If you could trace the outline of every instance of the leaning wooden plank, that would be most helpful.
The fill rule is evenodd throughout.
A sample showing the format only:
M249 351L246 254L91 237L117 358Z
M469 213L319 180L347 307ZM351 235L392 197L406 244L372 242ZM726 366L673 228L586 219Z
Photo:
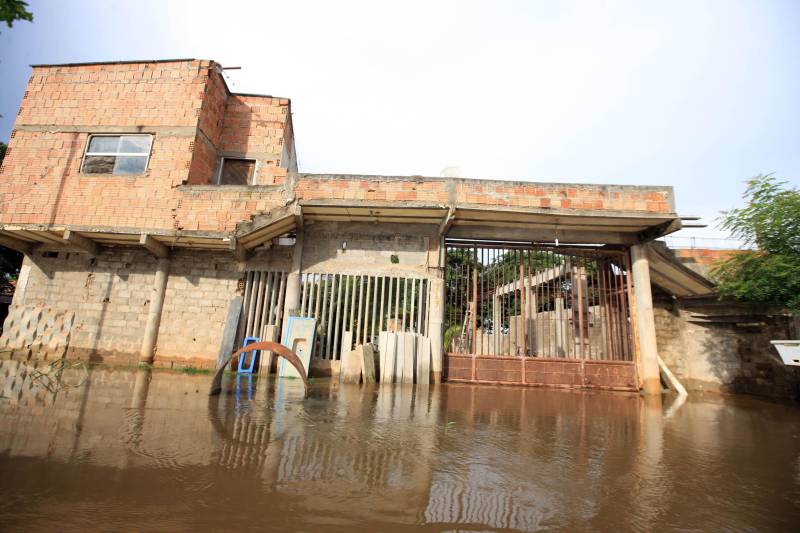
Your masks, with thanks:
M271 372L273 357L273 352L269 351L262 351L259 355L259 375L267 375ZM278 331L277 326L273 325L263 325L260 340L263 341L270 341L275 342L277 341Z
M216 364L216 368L220 368L225 362L233 351L239 320L239 316L242 309L242 297L237 295L230 301L228 313L223 331L222 341L219 350Z
M417 372L416 376L417 380L417 384L424 385L430 384L430 369L431 347L430 337L424 336L419 336L417 355Z
M404 333L395 333L396 337L396 351L394 368L395 382L399 383L403 383L403 373L405 360L404 353L405 353L406 337Z
M342 354L342 357L340 373L340 383L358 384L360 381L361 373L361 369L363 365L363 352L360 346L353 350L349 350Z
M400 335L404 337L404 350L402 355L403 359L403 367L402 382L405 384L413 384L414 382L415 367L416 335L413 333L401 333Z
M375 383L375 359L372 343L368 343L361 346L360 352L362 356L362 378L363 383Z
M397 361L397 352L398 334L387 331L386 352L385 361L380 374L381 382L390 384L395 381ZM385 367L385 373L383 370Z
M380 377L380 381L383 382L383 376L386 365L385 361L386 357L388 332L384 331L380 331L378 337L378 355L379 359L378 364L378 374Z

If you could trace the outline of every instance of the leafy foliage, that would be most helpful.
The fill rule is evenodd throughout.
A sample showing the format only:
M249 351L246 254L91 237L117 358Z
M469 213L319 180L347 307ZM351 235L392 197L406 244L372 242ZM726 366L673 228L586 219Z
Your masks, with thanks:
M730 258L716 266L711 273L717 282L720 295L761 306L780 306L795 314L800 314L800 192L795 188L787 188L785 182L779 182L769 173L750 179L743 197L748 201L745 207L723 212L721 219L721 228L730 231L733 236L757 248L733 254Z
M3 160L5 156L7 145L1 141L0 142L0 165L2 165Z
M0 22L5 22L10 29L14 21L18 20L33 21L33 14L26 10L28 6L26 2L21 0L0 0Z

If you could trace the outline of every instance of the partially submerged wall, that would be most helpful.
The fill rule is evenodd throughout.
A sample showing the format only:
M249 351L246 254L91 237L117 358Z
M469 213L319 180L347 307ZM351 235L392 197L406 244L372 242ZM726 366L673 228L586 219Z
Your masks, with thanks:
M790 319L786 317L755 312L747 307L713 299L701 300L671 301L663 298L657 301L654 309L659 355L689 391L708 391L752 394L777 398L800 400L800 367L786 366L779 361L770 340L796 338Z

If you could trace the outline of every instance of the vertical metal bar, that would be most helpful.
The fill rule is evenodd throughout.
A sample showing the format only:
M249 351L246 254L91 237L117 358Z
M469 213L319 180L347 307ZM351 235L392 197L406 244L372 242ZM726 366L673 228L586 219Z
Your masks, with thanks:
M280 342L282 335L282 331L280 331L282 323L282 316L283 318L285 292L287 276L288 274L285 272L280 272L280 283L278 299L278 306L275 323L278 329L278 339Z
M246 273L245 280L245 284L244 297L242 311L240 318L240 326L239 328L243 338L247 336L248 330L248 325L249 309L251 304L253 279L254 277L254 272L250 271Z
M387 279L385 275L381 277L380 303L379 318L378 329L379 333L385 330L384 325L384 321L385 313L384 309L385 305L385 299L386 285Z
M522 323L521 327L522 333L521 356L525 357L527 349L527 327L526 298L525 275L523 254L520 250L519 257L520 294L521 299L520 314Z
M305 310L308 291L307 287L308 283L308 275L304 273L301 273L301 279L302 293L300 309L300 316L305 318Z
M398 326L400 325L399 318L400 320L400 276L395 284L394 293L394 331L402 331Z
M267 272L260 272L256 304L254 310L253 326L252 335L255 336L260 336L261 314L263 302L264 286L266 282Z
M375 336L375 327L376 315L378 312L377 308L378 298L379 293L378 288L379 277L374 277L375 280L372 297L372 311L371 324L370 337L374 342Z
M366 275L367 280L366 293L364 304L364 309L363 344L367 344L367 341L372 342L368 329L369 323L370 300L372 276Z
M323 295L322 290L323 274L316 275L316 293L314 305L314 317L317 318L317 322L319 323L322 317L319 315L321 304L320 306L320 301Z
M333 273L331 280L330 294L326 301L330 300L328 307L327 325L326 332L326 340L325 359L332 359L331 350L332 339L331 338L333 324L335 295L336 295L337 276Z
M418 311L417 316L417 331L420 335L424 335L423 312L424 299L423 296L423 289L424 281L421 277L418 281L418 303L417 307Z
M363 310L363 300L364 292L363 275L359 275L358 278L359 293L357 313L356 320L354 339L354 343L359 344L361 337L361 333Z
M274 272L273 275L271 285L271 292L269 308L269 319L267 320L267 324L274 325L275 323L275 317L277 309L277 302L278 288L282 272Z
M477 292L477 270L474 265L477 263L477 248L473 245L472 252L472 278L467 282L471 281L472 287L472 293L470 301L471 302L466 305L471 306L470 324L472 336L469 348L471 356L471 380L476 381L476 350L475 341L476 343L475 327L476 323L475 312ZM469 333L470 329L467 326L467 332L468 334L466 340L470 341ZM468 264L468 273L469 271L469 262Z
M407 277L402 277L402 284L403 288L402 299L401 297L400 302L402 309L402 316L401 327L400 331L405 332L406 330L406 312L408 281Z
M416 293L416 279L412 278L410 279L411 289L410 303L409 322L409 331L415 331L414 326L415 307Z
M633 359L631 343L632 339L632 335L628 318L629 310L629 299L633 292L631 277L630 259L628 254L624 254L623 259L625 270L625 278L627 291L624 292L622 300L624 332L623 349L624 359L627 360L632 361Z
M344 287L344 298L343 302L344 306L342 318L342 341L340 344L340 358L344 354L345 350L349 351L353 346L344 346L344 342L345 332L351 331L352 312L349 312L351 299L350 295L353 290L351 280L352 276L346 275L344 278L345 289Z
M340 346L340 325L344 315L341 314L342 300L342 286L347 284L343 275L338 275L338 289L336 303L336 309L335 322L334 335L332 349L332 359L335 359L340 352L337 350L337 346ZM345 299L346 301L346 294Z
M580 348L579 352L581 359L585 358L584 333L584 299L583 282L585 269L583 265L583 257L577 257L578 269L577 267L578 287L578 308L579 336Z

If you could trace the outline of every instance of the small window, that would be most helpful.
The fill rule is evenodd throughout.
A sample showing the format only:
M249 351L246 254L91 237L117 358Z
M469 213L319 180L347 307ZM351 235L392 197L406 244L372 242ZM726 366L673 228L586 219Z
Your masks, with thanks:
M226 158L222 158L219 174L218 184L223 185L248 185L253 184L256 166L256 161L251 159Z
M127 175L143 174L147 168L152 141L152 135L92 135L89 139L81 171L85 174L104 174Z

